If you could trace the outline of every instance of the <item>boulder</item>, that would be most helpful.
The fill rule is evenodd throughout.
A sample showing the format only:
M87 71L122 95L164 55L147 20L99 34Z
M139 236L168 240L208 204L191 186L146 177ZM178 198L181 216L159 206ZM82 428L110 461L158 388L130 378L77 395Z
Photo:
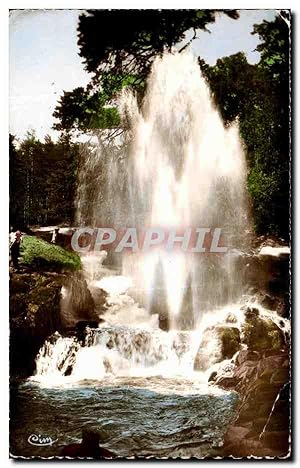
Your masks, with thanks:
M61 303L61 309L63 328L71 328L76 327L77 322L86 321L90 321L95 322L99 321L99 314L105 310L105 305L107 294L101 290L102 294L99 300L98 311L95 310L95 302L91 293L88 287L82 271L76 271L68 277L64 284L64 286Z
M242 326L242 342L247 345L248 350L253 351L275 350L278 351L284 347L286 341L284 333L280 327L279 327L270 319L260 316L258 309L254 308L247 308L245 315L245 320Z
M287 456L289 452L289 402L290 396L289 385L288 358L288 350L286 349L270 356L265 356L265 352L241 351L236 361L236 367L231 378L225 377L215 377L215 383L225 389L235 389L241 396L235 419L229 427L225 435L224 445L221 455L226 456L242 457L249 456ZM249 361L252 356L255 360ZM243 437L239 437L242 432Z
M205 371L214 364L222 361L225 359L230 359L240 348L240 333L238 328L232 326L220 325L216 325L207 328L203 333L202 340L194 362L194 370L199 371Z
M276 310L278 314L289 319L290 311L290 298L289 294L290 282L290 250L288 246L281 245L264 240L256 249L252 256L248 256L244 258L244 262L241 268L241 274L246 284L251 288L259 292L260 296L260 301L265 308L272 310Z

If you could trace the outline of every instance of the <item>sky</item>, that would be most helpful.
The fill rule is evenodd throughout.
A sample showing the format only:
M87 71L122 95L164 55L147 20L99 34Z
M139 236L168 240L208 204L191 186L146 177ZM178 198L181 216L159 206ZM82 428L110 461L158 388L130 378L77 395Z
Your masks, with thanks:
M77 23L80 10L15 10L10 12L10 45L9 49L10 61L10 132L18 138L23 138L28 130L34 129L41 140L49 133L55 140L58 134L51 128L54 122L52 115L58 100L63 91L70 91L76 87L84 86L90 81L90 76L85 72L81 59L78 54L77 37ZM250 63L257 63L260 55L254 51L259 41L258 35L251 35L254 23L261 23L263 19L272 20L275 16L277 10L241 10L239 20L233 20L224 15L219 15L214 23L207 26L211 33L199 31L197 39L192 42L192 52L201 57L212 66L218 58L231 55L244 50Z

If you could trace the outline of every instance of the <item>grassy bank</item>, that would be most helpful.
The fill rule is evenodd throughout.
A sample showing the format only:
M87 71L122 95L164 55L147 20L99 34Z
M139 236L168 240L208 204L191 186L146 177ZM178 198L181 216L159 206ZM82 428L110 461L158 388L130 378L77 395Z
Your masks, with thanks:
M70 270L72 271L80 269L81 265L80 257L74 252L69 251L57 245L51 244L37 237L25 235L21 245L21 256L20 263L27 267L31 267L34 269L40 269L52 271L59 271Z

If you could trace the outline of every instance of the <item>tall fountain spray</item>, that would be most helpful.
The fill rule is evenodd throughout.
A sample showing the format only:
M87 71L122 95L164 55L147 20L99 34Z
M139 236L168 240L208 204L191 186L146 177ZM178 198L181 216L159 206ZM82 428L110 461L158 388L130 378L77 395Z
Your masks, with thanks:
M150 313L159 312L162 328L192 329L197 327L203 312L234 301L242 294L242 286L233 251L241 247L244 240L247 227L247 214L245 196L246 164L237 124L225 128L221 118L213 103L209 88L201 73L196 59L188 53L167 53L154 61L142 107L138 106L137 98L126 90L120 98L119 107L130 128L121 144L112 151L110 147L98 148L95 154L86 159L81 174L78 204L80 222L97 226L109 225L117 228L134 227L141 231L150 227L165 230L175 229L178 235L188 228L221 228L223 244L228 247L228 254L201 253L191 254L178 249L168 252L164 247L142 252L122 255L122 275L132 278L134 293ZM91 187L91 173L98 175L98 181L93 177L93 187Z

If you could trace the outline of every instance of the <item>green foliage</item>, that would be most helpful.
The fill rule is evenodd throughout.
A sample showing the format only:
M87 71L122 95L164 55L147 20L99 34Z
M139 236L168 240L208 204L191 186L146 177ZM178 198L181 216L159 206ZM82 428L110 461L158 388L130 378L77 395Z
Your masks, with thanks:
M22 227L35 224L56 224L62 222L71 221L73 217L76 182L77 162L79 151L79 146L72 143L68 136L62 136L57 143L53 142L50 137L46 137L44 143L40 142L33 133L28 133L17 149L14 143L14 138L10 135L10 212L11 216L10 223Z
M53 115L59 121L53 126L56 130L68 132L118 128L120 124L120 117L112 101L124 86L133 88L139 96L143 96L147 76L154 58L166 50L171 50L172 46L184 40L186 31L193 29L195 34L198 29L206 29L206 25L214 22L217 14L222 12L235 19L239 16L236 10L89 10L79 16L78 39L80 55L84 60L86 70L94 75L86 89L77 88L70 92L64 92L57 105Z
M253 33L257 33L262 41L256 49L262 53L260 62L256 65L249 65L243 52L232 56L219 59L214 67L210 67L201 59L200 66L210 85L216 103L226 124L230 124L234 119L239 118L241 135L245 143L249 170L248 175L248 187L252 200L253 213L256 230L258 234L264 233L278 235L288 239L289 235L289 99L288 72L289 54L288 50L289 42L289 34L288 25L280 15L272 22L265 21L260 25L255 25Z
M70 92L64 92L57 105L53 114L58 121L53 128L57 130L69 132L73 130L85 132L89 130L102 129L113 129L120 126L120 118L117 108L111 103L121 90L130 87L135 86L138 91L142 92L146 83L135 75L123 74L114 75L110 73L102 73L101 87L102 91L94 91L89 87L85 89L81 87L77 88Z
M262 42L257 46L256 50L260 52L261 55L260 66L267 70L271 74L272 79L283 84L289 80L289 71L288 67L289 61L289 43L288 38L290 22L290 16L289 12L281 11L279 15L278 14L273 22L264 21L260 24L255 24L252 34L258 34Z
M118 127L120 123L120 118L116 107L107 106L108 97L106 93L93 93L91 94L83 88L77 88L70 92L64 92L63 96L61 97L55 110L53 116L60 121L54 125L54 129L61 131L62 130L80 130L85 131L91 129L108 129Z
M103 71L109 71L117 75L121 73L134 74L145 79L149 71L154 57L182 41L185 37L185 33L190 29L196 30L201 29L206 29L207 24L215 22L217 10L141 10L88 10L80 16L78 30L79 35L78 42L80 50L80 55L84 60L86 70L94 74L94 79L99 79ZM235 19L239 16L236 10L218 10Z
M260 62L256 65L249 64L243 52L217 60L216 66L209 66L199 58L199 64L210 85L214 98L226 125L238 118L242 138L245 144L248 163L248 187L252 200L252 212L257 233L277 235L289 239L289 146L289 13L281 11L272 22L266 21L254 26L253 34L259 34L260 42L257 48L261 55ZM206 30L207 26L215 21L217 10L89 10L80 16L78 30L78 45L86 70L94 75L87 89L79 88L63 95L54 113L59 122L54 128L69 132L73 129L83 131L94 129L112 129L120 127L120 119L113 100L126 85L135 89L139 97L143 96L147 76L154 58L184 40L187 31L194 30L194 38L198 29ZM218 10L235 19L238 15L235 10Z
M76 253L66 250L59 246L51 244L39 238L25 235L21 244L21 262L24 264L33 268L38 268L57 271L66 270L76 270L80 269L81 265L80 257Z
M19 223L22 218L23 220L24 210L24 193L26 185L26 168L23 160L20 156L16 148L15 143L15 138L13 135L9 135L9 188L10 210L10 224L14 224L17 220Z

